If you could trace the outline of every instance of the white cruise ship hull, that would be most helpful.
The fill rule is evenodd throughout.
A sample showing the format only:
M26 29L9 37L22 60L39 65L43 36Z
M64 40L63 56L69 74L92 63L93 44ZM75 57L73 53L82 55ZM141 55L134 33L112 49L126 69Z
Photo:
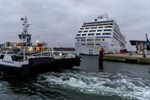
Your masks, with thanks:
M95 46L90 46L84 45L84 46L77 43L76 42L75 49L76 47L76 51L78 54L89 55L99 55L99 50L102 48L105 50L104 53L119 53L120 51L120 47L119 43L112 46L112 43L106 42L104 43L98 43L103 46L97 46L95 42L94 45Z
M91 47L82 46L79 51L78 49L77 51L78 53L82 55L82 54L85 55L98 55L99 51L99 49Z

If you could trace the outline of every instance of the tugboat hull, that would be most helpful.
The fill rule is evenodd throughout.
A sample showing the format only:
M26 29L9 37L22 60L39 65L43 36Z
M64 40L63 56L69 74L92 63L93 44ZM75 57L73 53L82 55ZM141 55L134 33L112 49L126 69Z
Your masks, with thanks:
M44 58L34 58L29 59L29 63L28 65L24 65L21 67L15 67L3 65L0 65L0 68L3 73L6 74L14 75L19 76L27 76L36 74L50 71L60 71L66 69L70 69L74 67L72 66L80 66L80 57L76 57L78 58L72 58L60 59Z

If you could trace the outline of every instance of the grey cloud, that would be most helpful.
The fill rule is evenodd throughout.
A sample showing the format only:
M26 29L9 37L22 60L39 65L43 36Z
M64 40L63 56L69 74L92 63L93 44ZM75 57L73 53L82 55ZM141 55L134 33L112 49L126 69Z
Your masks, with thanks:
M0 12L1 10L1 16L0 14L1 19L0 21L2 30L0 31L3 37L8 38L12 41L16 41L18 39L17 34L22 31L21 30L21 23L19 19L21 17L28 16L29 20L29 21L32 25L29 29L31 33L33 36L33 41L35 41L40 36L41 40L47 41L51 45L70 46L74 46L74 38L76 33L77 33L83 22L90 21L97 17L99 14L108 13L109 16L115 18L120 27L120 28L122 32L127 38L127 42L131 39L145 39L145 33L148 33L150 36L150 1L148 0L93 0L54 0L56 1L50 0L38 0L34 1L28 0L1 0L2 6ZM0 42L4 42L8 40L0 40Z

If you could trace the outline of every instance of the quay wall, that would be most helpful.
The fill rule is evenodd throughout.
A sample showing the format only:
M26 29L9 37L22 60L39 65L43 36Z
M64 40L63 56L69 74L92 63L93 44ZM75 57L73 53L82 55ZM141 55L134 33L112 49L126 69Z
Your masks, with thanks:
M150 55L145 57L142 56L144 55L140 55L134 54L135 55L125 54L106 54L105 56L104 54L103 60L105 61L109 61L124 62L130 63L145 64L150 64Z

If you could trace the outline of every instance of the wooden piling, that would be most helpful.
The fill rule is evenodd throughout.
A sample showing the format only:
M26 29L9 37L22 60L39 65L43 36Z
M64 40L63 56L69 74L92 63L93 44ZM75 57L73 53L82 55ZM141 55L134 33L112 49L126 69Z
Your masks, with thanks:
M99 67L102 68L103 64L103 62L104 50L102 47L99 51Z

